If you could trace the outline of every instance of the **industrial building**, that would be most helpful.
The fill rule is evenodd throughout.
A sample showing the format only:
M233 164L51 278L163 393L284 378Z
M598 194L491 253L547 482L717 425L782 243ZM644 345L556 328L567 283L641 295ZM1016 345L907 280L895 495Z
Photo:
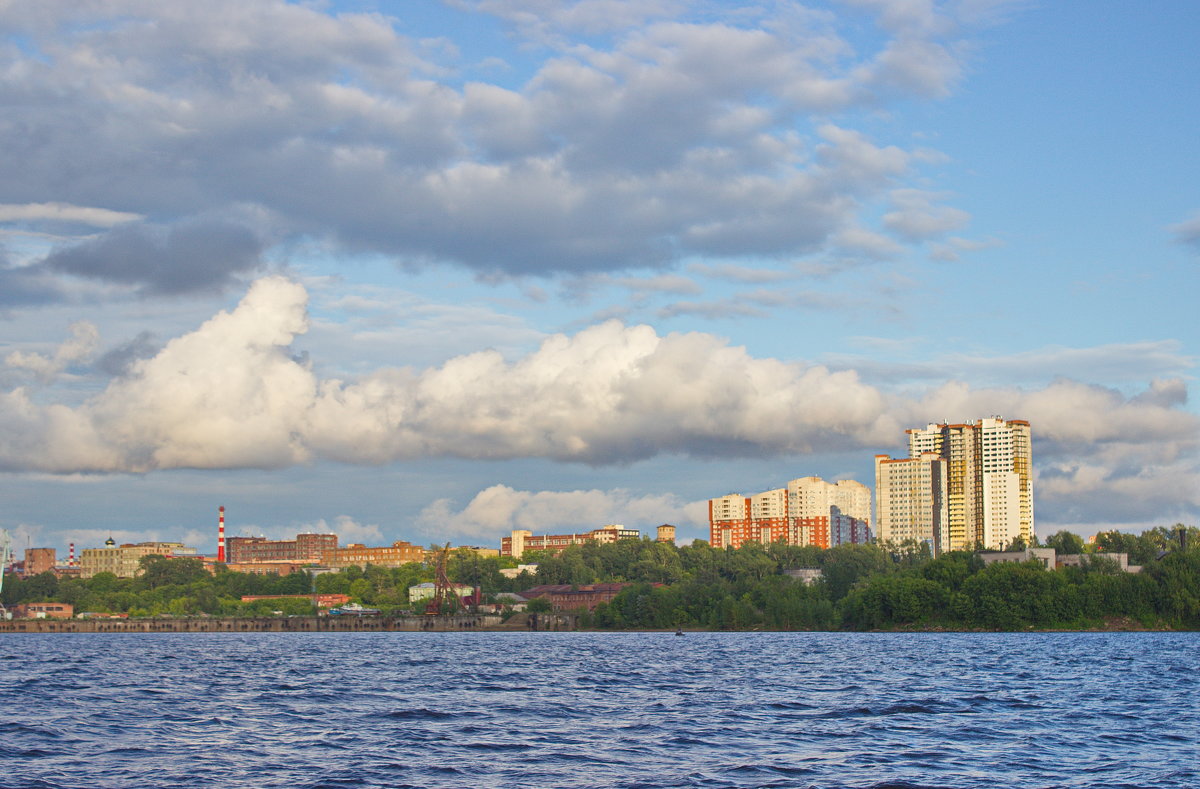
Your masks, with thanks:
M364 569L368 564L383 567L397 567L410 563L425 562L428 550L405 541L396 541L391 546L379 547L368 547L362 544L354 543L323 552L321 562L323 566L336 569L357 566Z
M414 603L427 600L432 600L436 594L436 583L426 582L409 587L407 591L410 603ZM460 598L468 597L474 594L474 587L461 584L451 584L449 588L451 595Z
M35 602L31 603L19 604L12 607L11 612L13 619L45 619L49 618L58 619L69 619L74 616L73 604L53 602Z
M571 545L590 543L609 544L621 539L640 539L641 535L639 531L626 528L622 525L610 524L583 534L536 535L527 530L513 530L509 536L501 539L500 555L519 558L527 551L548 551L559 552Z
M24 575L29 576L37 575L44 572L53 572L57 567L56 548L27 548L24 553Z
M596 583L598 584L574 585L569 584L551 585L540 585L521 592L521 596L529 600L539 597L548 598L554 611L573 611L581 609L592 611L601 603L610 602L625 588L634 584L628 583ZM655 582L654 587L663 586Z
M140 571L142 557L153 555L173 557L196 558L197 550L177 542L147 542L117 545L110 537L106 542L104 548L84 548L80 560L80 578L90 578L101 572L111 572L119 578L134 578Z
M303 533L297 534L295 540L269 540L264 537L231 537L226 540L228 562L232 564L243 564L285 562L304 564L318 564L322 562L326 552L338 550L338 539L336 534L325 534Z

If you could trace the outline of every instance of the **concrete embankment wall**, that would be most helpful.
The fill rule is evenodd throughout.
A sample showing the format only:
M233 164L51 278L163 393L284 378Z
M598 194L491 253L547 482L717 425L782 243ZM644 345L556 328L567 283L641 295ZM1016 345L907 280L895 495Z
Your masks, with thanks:
M396 617L384 616L351 616L232 618L128 619L32 619L0 621L0 633L118 633L247 632L368 632L373 631L440 632L457 632L487 630L573 630L576 623L574 615L536 614L513 619L506 623L497 615L421 616Z
M500 625L500 616L473 616L385 617L374 616L225 618L135 619L88 619L84 620L38 619L0 622L0 632L53 633L108 633L251 632L352 632L385 631L465 631L487 629Z

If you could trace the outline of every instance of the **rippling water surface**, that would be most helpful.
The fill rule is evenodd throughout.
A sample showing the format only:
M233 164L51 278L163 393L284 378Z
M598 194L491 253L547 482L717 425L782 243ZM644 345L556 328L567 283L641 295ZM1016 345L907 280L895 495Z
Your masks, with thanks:
M972 634L562 633L352 633L343 634L0 634L0 787L879 787L1200 787L1200 634Z

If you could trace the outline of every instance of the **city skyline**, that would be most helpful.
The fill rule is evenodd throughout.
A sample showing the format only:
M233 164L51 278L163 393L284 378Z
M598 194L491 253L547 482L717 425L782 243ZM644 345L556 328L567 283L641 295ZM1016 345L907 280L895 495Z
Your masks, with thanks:
M1199 344L1191 309L1200 286L1200 157L1194 156L1196 3L1163 2L1152 13L1110 0L1081 9L1019 1L916 3L871 0L802 4L396 2L144 4L121 0L98 6L49 1L0 8L0 102L0 527L14 534L14 548L176 539L215 554L215 507L229 507L229 535L334 531L345 542L477 543L491 535L675 523L680 541L708 537L707 500L726 492L774 489L799 476L873 481L875 454L905 455L905 428L997 416L1031 422L1038 535L1196 523L1200 503L1200 419L1192 392Z

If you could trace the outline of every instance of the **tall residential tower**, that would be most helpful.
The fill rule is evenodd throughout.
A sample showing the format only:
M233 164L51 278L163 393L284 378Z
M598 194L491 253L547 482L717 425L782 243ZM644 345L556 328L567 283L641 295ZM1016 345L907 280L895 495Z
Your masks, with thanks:
M907 430L910 458L915 459L930 453L945 460L946 513L944 550L972 549L979 543L988 548L1003 548L1019 537L1029 544L1034 533L1033 496L1031 469L1031 431L1029 422L989 417L976 422L953 424L929 424L926 428Z

